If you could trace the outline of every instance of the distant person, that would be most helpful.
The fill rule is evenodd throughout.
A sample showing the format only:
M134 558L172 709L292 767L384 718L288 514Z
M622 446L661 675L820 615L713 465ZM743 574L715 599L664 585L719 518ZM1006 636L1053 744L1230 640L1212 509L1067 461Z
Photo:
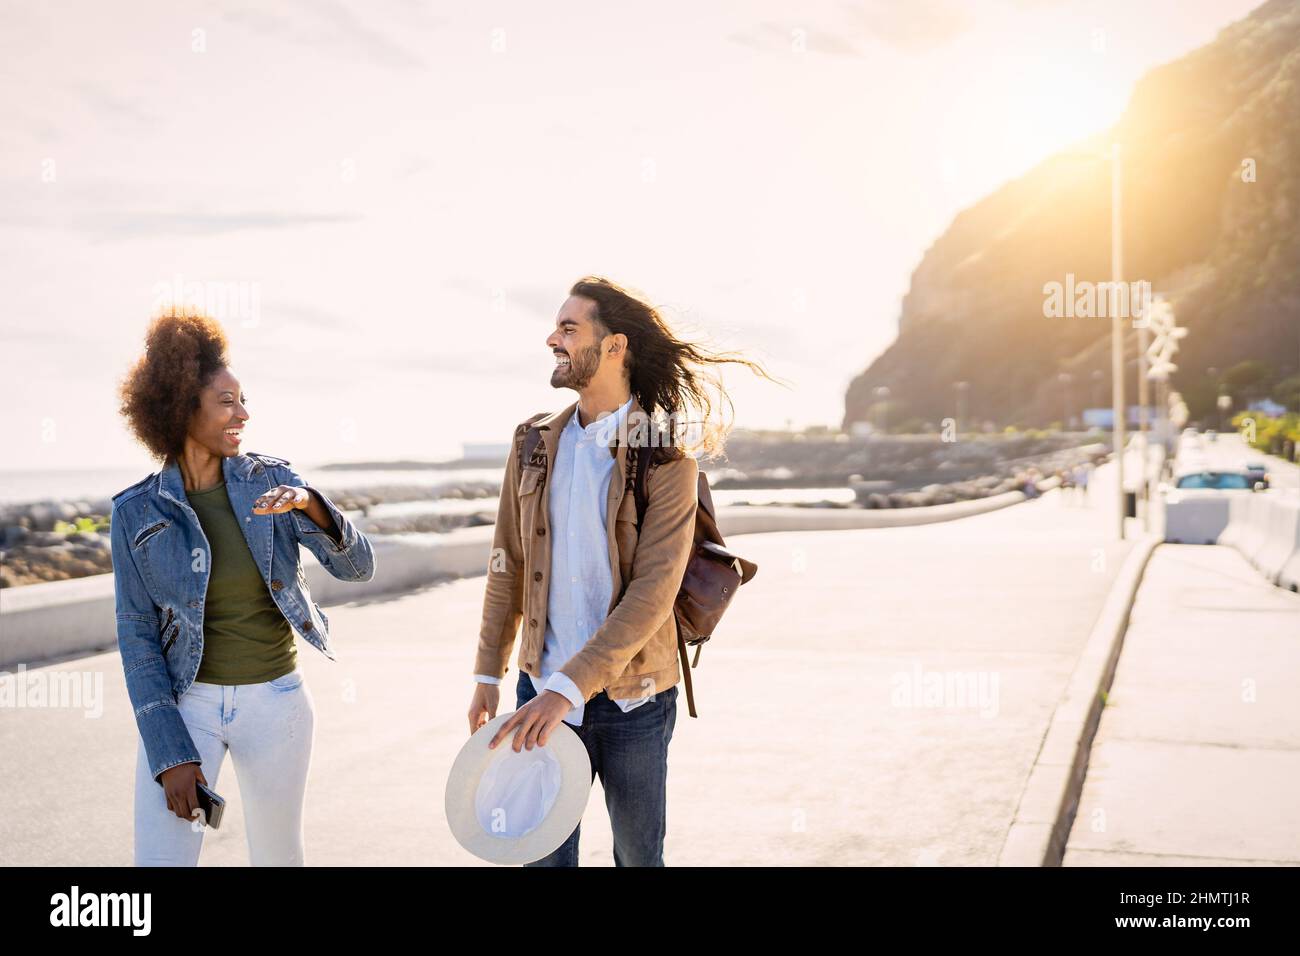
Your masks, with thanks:
M1031 468L1027 471L1022 473L1018 476L1018 482L1027 499L1034 499L1040 496L1041 492L1038 487L1038 480L1041 475L1036 468Z
M705 429L700 445L707 452L719 448L723 429L711 422L704 367L736 361L767 377L758 364L708 352L675 336L651 304L604 278L586 277L571 287L546 344L556 358L550 385L577 391L577 401L557 413L535 415L516 427L502 485L474 669L477 682L467 714L470 734L497 715L499 690L521 625L515 713L501 725L491 744L527 748L546 745L553 730L564 720L585 743L593 772L601 777L612 827L614 863L619 866L662 866L666 823L667 750L675 725L679 670L674 604L694 539L698 466L672 430L666 445L650 446L648 418L658 412L678 420L696 410ZM635 497L629 484L638 454L652 455L647 479L648 505L638 540ZM556 851L528 866L577 866L580 824ZM531 424L540 429L541 442L521 465L523 440Z
M1087 504L1088 500L1088 492L1090 479L1093 466L1090 462L1084 462L1076 467L1075 476L1075 484L1078 486L1082 503Z
M1073 499L1074 488L1071 470L1066 468L1059 468L1055 470L1054 475L1058 482L1058 488L1061 490L1062 500L1068 503Z
M178 306L155 319L147 331L146 349L121 385L122 412L134 434L163 467L113 497L111 527L117 632L127 689L139 731L134 814L135 865L196 866L203 840L197 783L214 789L228 748L237 772L251 865L304 866L303 805L314 734L314 706L296 659L294 630L331 659L327 619L311 598L301 566L299 545L306 546L334 578L364 582L374 575L374 559L369 541L323 494L307 485L283 458L239 451L249 414L242 385L230 369L225 334L216 321Z

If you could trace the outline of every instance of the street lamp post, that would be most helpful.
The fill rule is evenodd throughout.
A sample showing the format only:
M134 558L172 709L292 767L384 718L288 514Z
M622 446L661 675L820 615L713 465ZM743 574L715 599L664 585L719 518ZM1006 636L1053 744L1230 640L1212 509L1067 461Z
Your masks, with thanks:
M1115 143L1112 147L1112 199L1111 248L1112 270L1111 301L1112 391L1114 456L1117 474L1118 538L1124 539L1126 504L1124 481L1124 452L1126 429L1124 401L1124 368L1122 320L1118 315L1118 293L1123 274L1121 158L1121 144Z
M1070 406L1069 399L1069 387L1072 380L1072 375L1068 372L1061 372L1058 376L1058 381L1062 384L1063 398L1063 408L1062 431L1069 431L1070 418L1069 413Z
M1116 499L1118 504L1117 527L1119 539L1124 539L1126 501L1124 485L1124 447L1126 436L1124 381L1123 329L1118 307L1119 287L1123 277L1121 145L1113 142L1110 152L1112 177L1111 228L1111 353L1113 436L1114 459L1117 473L1117 486ZM1104 154L1088 153L1062 153L1058 156L1094 160L1104 158Z
M1141 470L1139 487L1142 509L1143 529L1150 531L1150 488L1148 454L1148 433L1150 426L1147 411L1150 397L1148 373L1149 369L1147 353L1149 346L1149 303L1147 303L1138 322L1138 340L1137 345L1138 367L1138 444L1140 451Z
M891 393L887 386L880 386L874 389L874 394L880 400L881 410L881 432L888 435L887 427L888 421L888 399Z
M1166 395L1169 378L1178 366L1171 360L1179 348L1179 340L1187 335L1187 330L1177 326L1171 305L1160 296L1150 304L1146 320L1153 334L1153 340L1143 354L1146 371L1142 379L1156 382L1158 416L1167 405ZM1164 414L1156 424L1167 455L1172 449L1171 414ZM1150 526L1150 477L1147 472L1144 457L1144 483L1147 500L1147 506L1144 519L1148 530ZM1143 443L1144 455L1146 446L1145 439Z
M1218 368L1211 366L1206 369L1206 373L1211 382L1216 398L1221 390L1218 380ZM1216 410L1215 414L1218 414Z

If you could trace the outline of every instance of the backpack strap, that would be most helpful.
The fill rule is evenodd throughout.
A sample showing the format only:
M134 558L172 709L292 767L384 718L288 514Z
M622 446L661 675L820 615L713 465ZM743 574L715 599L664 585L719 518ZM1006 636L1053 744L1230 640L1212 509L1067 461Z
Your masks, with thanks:
M687 649L681 631L680 625L675 610L673 616L676 630L679 655L682 665L683 682L685 687L689 714L692 717L698 717L694 701L691 671L691 666L687 659Z
M546 417L546 413L539 413L528 420L519 427L523 430L523 436L521 441L517 440L516 444L518 468L521 473L529 462L534 458L536 451L542 440L541 430L534 423L541 418Z
M529 426L526 432L520 448L519 466L521 473L526 464L532 457L538 445L541 441L541 431L533 426Z
M633 488L636 507L636 528L639 536L640 531L648 505L647 478L652 453L650 449L643 449L639 448L634 451L636 457L635 470L635 478Z
M630 449L630 453L635 454L636 458L633 488L636 506L636 527L639 538L640 531L648 505L647 478L653 452L653 446L644 448ZM691 717L698 717L693 692L693 686L691 673L692 665L688 658L687 648L676 612L674 607L673 618L689 713ZM699 651L697 646L696 663L698 663Z

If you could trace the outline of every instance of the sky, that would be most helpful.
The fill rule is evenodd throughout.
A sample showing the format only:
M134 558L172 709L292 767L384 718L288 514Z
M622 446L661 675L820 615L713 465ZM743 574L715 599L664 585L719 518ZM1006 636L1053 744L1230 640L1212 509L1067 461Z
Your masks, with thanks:
M117 415L116 385L140 349L151 310L174 290L208 303L224 322L251 415L243 447L303 462L456 457L463 442L505 442L520 419L569 404L576 395L549 387L553 358L544 343L571 282L593 272L643 291L683 335L763 361L784 388L737 370L726 375L739 427L838 426L847 383L892 341L912 270L955 214L1048 155L1115 122L1142 73L1202 45L1258 4L1252 0L906 0L621 4L595 2L304 0L262 3L135 0L130 3L0 1L0 374L9 387L9 439L0 469L153 466Z

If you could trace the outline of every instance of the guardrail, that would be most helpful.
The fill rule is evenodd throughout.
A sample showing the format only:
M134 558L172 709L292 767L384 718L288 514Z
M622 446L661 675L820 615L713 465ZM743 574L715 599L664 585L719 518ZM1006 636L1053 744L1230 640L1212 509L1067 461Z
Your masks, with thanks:
M1228 521L1217 543L1234 547L1270 582L1293 591L1300 591L1300 498L1290 490L1275 489L1268 491L1231 495L1228 505Z

